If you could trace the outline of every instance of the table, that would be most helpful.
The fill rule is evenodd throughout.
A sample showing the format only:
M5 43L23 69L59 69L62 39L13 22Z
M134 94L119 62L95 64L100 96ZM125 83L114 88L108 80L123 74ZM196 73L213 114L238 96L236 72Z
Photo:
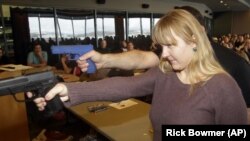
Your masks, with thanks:
M0 70L7 71L18 71L25 70L33 68L34 67L28 66L27 66L20 64L15 65L17 64L7 64L5 65L0 65Z
M4 72L0 72L0 82L2 78L3 79L4 79L12 77L17 77L22 75L22 72L20 71L13 71L9 72L7 71L2 71Z
M121 110L116 109L112 107L110 107L106 110L101 112L95 113L90 113L87 109L88 106L102 103L107 105L111 103L112 102L89 102L80 104L69 108L69 110L79 117L85 122L87 123L100 133L106 137L110 140L117 141L151 141L153 140L153 136L151 123L149 119L149 113L150 105L144 102L134 99L130 99L132 100L138 103L138 104L126 108Z
M66 73L62 70L53 69L53 72L57 75L61 77L64 81L65 82L76 82L80 80L81 79L77 76L72 74L68 74Z
M6 76L4 76L6 73L7 77L12 75L13 74L21 72L21 75L29 74L33 73L37 73L41 72L48 71L52 70L52 67L50 66L39 67L35 67L27 66L19 64L18 65L12 64L9 64L5 65L0 65L0 79L3 79L1 78ZM14 77L13 75L12 77Z
M75 82L79 81L79 77L72 74L58 74L58 76L60 76L64 81L65 82Z
M28 141L30 140L29 133L28 123L26 107L24 102L16 102L13 97L14 96L8 95L4 95L6 96L0 96L0 112L1 110L0 119L0 140L3 141ZM10 77L14 77L21 76L23 72L19 71L12 71L10 72L6 71L0 73L0 78L3 79ZM20 99L24 99L24 94L22 93L18 93L20 94L16 94L17 98Z
M30 138L28 124L28 120L26 106L24 102L16 102L12 95L7 95L3 96L0 96L0 112L1 110L0 119L0 141L30 141ZM47 71L51 68L48 65L47 67L35 68L31 67L22 65L18 65L8 64L9 65L4 65L0 66L1 70L0 75L0 82L2 78L3 79L6 79L12 77L16 77L31 73L41 72L43 71ZM18 93L16 95L18 99L25 99L23 93Z
M1 96L0 99L0 112L1 110L0 119L0 140L3 141L29 141L30 139L29 132L27 115L25 103L23 102L16 102L12 96L8 95L6 96ZM17 98L20 99L24 99L24 94L22 93L18 93L20 94L16 94Z

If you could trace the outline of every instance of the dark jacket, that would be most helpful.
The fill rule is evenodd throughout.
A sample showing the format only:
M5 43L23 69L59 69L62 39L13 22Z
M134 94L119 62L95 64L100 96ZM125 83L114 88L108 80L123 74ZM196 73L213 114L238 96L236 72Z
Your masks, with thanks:
M237 82L242 91L242 93L247 105L247 107L250 107L250 66L245 59L244 59L231 50L227 48L223 47L218 44L211 41L212 46L214 50L216 56L218 60L223 67Z

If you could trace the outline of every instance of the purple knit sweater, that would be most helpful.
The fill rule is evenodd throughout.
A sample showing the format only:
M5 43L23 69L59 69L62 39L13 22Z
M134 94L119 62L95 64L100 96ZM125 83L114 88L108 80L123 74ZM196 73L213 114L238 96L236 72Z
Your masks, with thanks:
M165 74L158 68L153 68L141 75L133 77L115 77L98 81L78 83L65 83L69 91L69 101L65 103L66 106L70 106L82 103L82 102L103 100L114 101L153 94L153 98L150 113L150 117L154 131L154 141L161 141L161 125L165 124L180 125L184 125L191 124L196 125L200 124L204 125L213 124L247 124L247 108L240 89L235 81L229 76L225 74L220 74L216 75L203 85L197 88L192 95L188 94L191 85L184 84L179 80L176 74L172 72Z

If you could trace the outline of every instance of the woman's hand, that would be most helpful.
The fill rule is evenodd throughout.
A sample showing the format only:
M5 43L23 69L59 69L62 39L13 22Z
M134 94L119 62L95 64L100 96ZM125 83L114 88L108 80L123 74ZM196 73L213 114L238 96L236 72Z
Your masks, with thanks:
M64 63L68 60L68 57L66 55L62 55L61 58L61 62Z
M43 111L44 110L47 103L46 101L48 101L52 99L57 95L59 95L61 100L64 102L68 100L69 100L68 94L68 90L66 86L64 84L60 83L56 85L44 96L46 97L41 97L34 99L34 101L36 105L37 106L39 111ZM30 92L28 92L27 95L30 99L32 97L32 93Z
M88 68L89 64L88 65L87 59L91 59L95 64L97 69L103 68L104 64L106 63L104 59L103 61L103 57L102 59L103 54L99 53L96 51L92 50L92 51L86 53L81 56L77 61L78 66L81 70L82 72L86 72Z

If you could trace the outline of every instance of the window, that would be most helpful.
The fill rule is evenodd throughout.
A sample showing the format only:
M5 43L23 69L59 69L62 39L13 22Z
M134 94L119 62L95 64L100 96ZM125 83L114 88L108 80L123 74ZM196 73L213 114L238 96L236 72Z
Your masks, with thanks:
M85 28L86 24L85 26L85 20L73 20L73 24L74 30L75 38L80 38L81 40L85 38Z
M123 24L124 30L123 28L124 32L124 39L126 36L126 31L127 33L126 24L126 18L123 18Z
M59 27L60 33L60 37L65 38L73 38L73 32L72 23L71 19L66 19L58 18Z
M42 17L40 18L41 30L41 34L42 38L48 39L49 38L55 39L55 29L54 18L52 17Z
M141 28L142 33L140 34L145 35L150 35L150 18L141 18L142 30Z
M159 18L154 18L153 21L154 19L153 23L154 21L154 25L161 19Z
M103 32L103 19L101 18L97 18L97 37L99 38L103 38L104 37Z
M38 17L30 17L28 18L29 24L30 34L30 38L35 38L33 39L37 38L41 38L40 37L39 22Z
M145 13L132 13L128 14L128 35L129 37L134 36L143 35L148 36L146 35L151 35L151 22L150 17L151 19L151 14Z
M86 36L91 38L95 38L95 34L94 23L94 19L87 19L86 22Z
M115 23L114 18L97 18L97 34L98 38L104 38L106 36L115 36Z
M135 37L139 35L144 35L146 36L151 35L152 26L156 24L162 15L163 14L153 14L152 24L150 23L152 14L146 13L130 13L128 14L124 12L110 11L102 11L98 12L96 22L96 30L95 32L94 16L95 18L93 11L89 10L90 11L57 10L57 15L60 16L56 19L58 28L57 33L59 39L64 38L68 39L75 38L83 40L87 37L92 38L96 38L95 35L97 35L97 38L105 38L105 36L109 36L114 37L117 33L121 37L118 39L123 39L129 37ZM47 39L50 38L55 39L55 24L54 15L52 12L42 11L40 13L39 9L37 13L36 9L34 13L29 14L30 34L31 38L43 38ZM126 28L126 18L128 15L128 23ZM124 37L121 35L119 34L124 33ZM91 43L95 44L95 41Z
M104 18L104 26L103 24L104 28L104 36L115 36L115 23L114 18Z
M140 22L140 18L129 18L128 23L129 21L128 26L128 36L136 36L140 34L141 34L140 25L141 25Z

